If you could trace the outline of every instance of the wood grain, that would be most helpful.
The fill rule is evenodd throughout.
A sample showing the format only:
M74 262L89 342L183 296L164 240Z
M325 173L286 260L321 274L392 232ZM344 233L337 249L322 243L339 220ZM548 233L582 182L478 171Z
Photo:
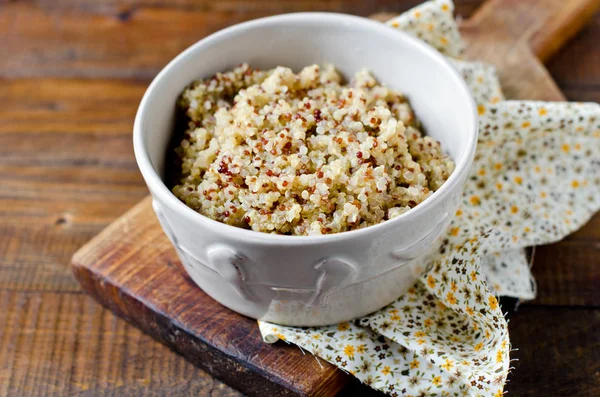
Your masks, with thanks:
M600 37L600 13L596 13L595 17L592 20L568 45L559 50L553 58L549 60L547 66L554 79L560 86L563 92L573 90L573 92L581 93L600 92L600 70L597 66L600 61L600 47L597 42Z
M558 50L562 44L589 21L600 4L598 1L576 0L565 2L561 0L492 0L485 3L474 16L462 24L461 31L469 43L466 54L472 58L491 63L497 67L504 92L508 98L519 99L564 100L564 97L538 57L547 58Z
M195 395L239 396L238 392L209 377L205 373L170 350L115 316L81 293L47 292L33 294L26 292L12 292L0 290L0 305L4 308L13 308L3 318L0 346L3 365L0 369L0 396L126 396Z
M596 307L600 307L600 257L600 240L569 240L556 244L536 247L534 264L532 269L537 285L538 297L529 304L540 305Z
M176 53L211 31L242 20L283 12L325 10L367 15L376 12L401 12L420 0L380 0L373 2L354 0L225 1L193 0L24 0L0 1L0 135L0 353L0 396L78 395L91 396L186 395L236 396L240 395L81 294L69 268L69 259L76 249L147 194L134 162L129 138L135 111L150 78ZM598 324L588 322L598 312L591 310L523 306L510 325L511 337L521 360L508 388L512 396L556 395L554 387L568 395L598 395L598 332ZM590 25L548 62L550 72L570 100L600 100L600 13ZM533 271L554 275L580 268L581 264L563 261L560 272L553 272L555 254L568 259L568 253L539 255ZM600 224L599 217L567 240L597 242ZM459 15L467 17L480 4L481 0L456 0ZM343 391L344 395L363 396L367 393L353 382ZM577 285L594 285L566 274L571 292L577 294ZM537 280L550 300L553 290L542 286L541 273ZM593 267L586 267L585 275L598 276ZM204 19L217 21L208 25L193 26ZM543 344L539 334L553 341L553 345ZM152 36L160 27L163 39ZM571 334L581 326L581 333Z
M293 12L316 11L342 12L351 14L367 16L373 14L374 10L400 13L421 3L421 0L378 0L377 4L370 4L362 0L292 0L284 1L256 0L252 1L234 0L216 2L209 0L106 0L101 1L87 0L39 0L35 1L27 0L19 2L34 3L44 10L60 11L67 10L76 10L88 13L103 14L113 14L129 12L146 7L151 7L167 9L178 9L190 11L241 13L279 14ZM458 15L469 16L484 0L459 0L455 4ZM122 15L121 19L126 19Z
M133 82L98 80L94 81L49 79L7 80L0 83L0 212L0 289L27 291L72 291L80 289L69 272L68 264L73 252L109 223L146 195L147 191L134 160L131 139L131 129L136 107L145 89L145 84Z
M576 309L545 307L522 307L509 317L509 327L512 346L519 349L511 354L511 358L517 359L511 363L515 367L509 378L509 382L506 387L506 391L509 396L523 397L560 396L595 397L600 395L600 332L600 310L588 309Z
M359 0L341 2L336 0L246 1L183 1L173 4L167 1L84 1L62 0L57 2L43 1L39 4L19 1L2 6L4 10L0 14L0 33L4 39L0 43L0 52L3 56L3 61L0 65L0 76L13 78L18 77L56 76L65 77L153 78L164 65L185 48L207 35L232 24L269 15L305 10L346 12L365 16L375 11L372 3ZM417 0L406 1L382 0L377 3L377 11L389 11L396 14L421 2ZM469 12L480 2L467 1L461 11Z

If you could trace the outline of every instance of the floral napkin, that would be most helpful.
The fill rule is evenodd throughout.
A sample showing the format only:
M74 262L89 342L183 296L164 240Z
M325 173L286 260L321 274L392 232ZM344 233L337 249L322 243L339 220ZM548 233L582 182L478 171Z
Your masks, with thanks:
M580 227L600 208L600 106L592 103L558 103L505 100L494 68L485 64L460 60L464 45L452 14L454 5L448 0L434 0L423 4L387 22L391 27L403 30L425 41L447 56L464 77L478 104L480 131L477 151L470 177L464 190L462 204L456 213L439 254L417 283L395 302L377 312L351 322L332 326L303 328L280 326L258 321L264 340L272 344L279 339L293 343L355 376L361 381L392 396L501 396L509 370L510 343L505 319L500 309L496 294L526 299L535 298L535 288L524 247L556 242Z

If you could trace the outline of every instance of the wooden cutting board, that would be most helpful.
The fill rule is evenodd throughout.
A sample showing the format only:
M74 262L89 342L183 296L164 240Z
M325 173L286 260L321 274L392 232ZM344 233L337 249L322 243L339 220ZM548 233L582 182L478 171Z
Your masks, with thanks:
M352 377L323 361L318 361L295 346L282 343L268 345L262 342L255 321L224 308L201 291L183 271L173 249L160 228L152 210L150 198L146 198L103 231L75 254L72 260L74 274L85 290L101 303L157 339L171 347L202 368L248 395L261 396L285 396L290 395L333 396L352 381ZM564 100L564 97L542 64L585 24L600 5L600 0L489 0L471 18L461 24L461 30L469 45L467 57L492 63L498 68L507 97L517 99ZM371 392L366 388L352 383L352 394L363 395ZM372 17L383 21L391 15L379 14ZM596 229L597 216L590 227Z

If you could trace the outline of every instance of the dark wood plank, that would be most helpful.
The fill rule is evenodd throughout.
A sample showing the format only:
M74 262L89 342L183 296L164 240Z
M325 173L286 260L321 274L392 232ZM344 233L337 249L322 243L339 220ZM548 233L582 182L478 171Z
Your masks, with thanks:
M65 292L72 292L82 290L73 278L68 265L73 252L93 236L96 232L69 232L61 229L36 231L19 230L9 227L0 227L0 290L11 291L38 292L46 291ZM0 310L15 310L12 308L4 307Z
M600 240L600 215L597 214L590 219L587 224L586 224L580 229L568 236L567 236L565 240L569 241L596 242Z
M365 16L375 12L399 13L417 4L420 0L380 1L375 5L362 1L337 1L295 0L283 2L257 2L241 0L222 2L182 0L170 2L162 0L130 1L117 0L91 1L60 0L56 1L41 0L0 3L1 15L4 37L11 38L0 43L0 47L8 60L0 63L0 76L138 76L149 78L176 53L207 34L235 22L285 12L316 10L344 12ZM600 36L600 15L596 15L592 23L555 57L549 62L549 70L563 89L572 84L585 85L600 83L600 73L595 66L600 59L600 50L596 44ZM172 13L164 23L173 22L163 33L161 40L140 40L136 42L135 51L129 51L133 41L142 35L147 15L154 15L156 20L150 22L161 23L160 10ZM456 1L457 13L466 18L481 4L480 0ZM214 23L193 28L194 20L199 22L209 14ZM102 35L82 34L85 26L95 31L102 30ZM119 71L115 65L109 65L117 59L117 64L125 68ZM159 26L150 25L145 27L157 30ZM122 36L115 44L114 35Z
M376 4L359 0L346 1L324 0L261 1L257 2L240 0L216 2L207 0L195 2L187 0L172 3L165 1L84 1L62 0L57 2L47 1L18 1L0 4L0 34L5 39L0 42L0 53L4 55L0 67L0 77L37 77L41 76L133 78L150 79L169 61L185 48L211 33L236 23L269 15L298 11L337 11L366 16L374 12L385 11L397 14L421 2L420 0L381 0ZM471 1L458 2L461 12L470 13L481 1Z
M201 291L178 266L178 258L151 211L151 201L148 197L79 250L73 258L73 272L83 288L97 300L147 333L178 351L191 361L246 393L253 396L273 395L334 396L348 381L349 377L327 362L320 362L293 345L281 345L275 348L263 342L255 320L242 316L223 307Z
M141 8L152 7L167 9L199 10L207 12L254 13L267 13L275 14L302 11L319 11L342 12L366 16L371 15L376 10L400 13L423 2L419 0L380 0L375 4L370 3L363 0L298 0L278 1L260 0L256 1L236 0L217 2L209 0L104 0L100 1L88 0L21 0L20 2L34 3L46 11L69 10L75 9L83 12L104 14L127 13ZM469 16L484 0L456 0L455 4L458 14L462 16ZM127 15L121 15L121 19L126 19Z
M549 71L552 75L557 83L565 90L575 90L579 89L585 91L592 90L596 92L600 91L600 69L598 66L600 63L600 47L598 43L600 40L600 13L597 13L592 21L578 34L550 60L547 65Z
M84 296L70 269L70 259L74 252L109 223L146 195L147 191L135 164L131 142L131 127L137 106L147 83L112 81L59 80L5 80L0 83L0 252L0 357L0 396L24 395L157 396L171 393L222 396L236 396L240 394L199 369Z
M559 0L488 0L475 15L461 25L461 31L468 42L467 54L470 58L490 63L497 68L503 90L508 99L528 99L560 101L565 99L563 95L537 56L550 56L588 21L600 4L597 0L573 0L566 2Z
M556 13L552 15L544 21L544 27L537 29L530 38L529 42L532 51L542 63L546 62L553 56L585 26L589 24L590 20L593 20L597 10L600 8L600 2L596 1L584 1L572 0L566 3L560 13ZM547 3L541 3L535 7L548 9Z
M600 307L600 257L600 240L580 241L567 240L561 243L537 247L535 251L535 258L532 271L536 281L538 290L538 297L529 304L547 305Z
M148 193L134 161L131 137L131 130L136 108L145 89L145 84L136 82L34 79L30 80L5 80L0 83L0 199L0 289L31 291L73 291L79 289L68 267L71 255L85 242Z
M560 396L595 397L600 395L600 331L600 310L541 307L522 307L510 317L509 328L512 346L519 349L510 355L517 360L512 363L515 368L510 375L506 390L509 396L523 397Z
M568 99L572 101L589 102L600 102L600 86L587 86L573 87L572 84L570 89L569 84L565 84L561 86L565 95Z
M212 378L207 374L126 322L119 319L82 293L34 293L0 290L0 299L2 331L0 335L0 350L3 364L0 368L0 396L143 396L194 395L224 397L240 396L240 393Z

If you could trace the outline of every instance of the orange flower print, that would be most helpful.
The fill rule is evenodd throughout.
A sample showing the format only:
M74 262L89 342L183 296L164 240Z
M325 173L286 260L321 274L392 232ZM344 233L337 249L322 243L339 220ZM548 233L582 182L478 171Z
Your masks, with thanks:
M496 354L496 362L499 363L503 361L504 351L502 350L498 350Z
M410 368L413 369L419 368L419 364L420 364L418 360L415 358L414 360L410 362Z
M448 371L450 371L453 367L453 360L449 359L446 359L444 364L442 364L442 368L443 368Z
M448 292L448 293L446 297L449 304L454 305L457 303L457 299L456 298L452 292Z
M490 295L488 299L489 305L492 310L494 310L498 308L498 302L496 298L495 297Z
M430 288L434 288L436 284L435 278L431 275L429 275L427 279L427 283Z
M475 206L482 204L481 203L481 198L480 200L479 196L473 195L475 196L471 196L470 201L470 203Z
M350 358L350 359L354 359L354 355L355 349L353 345L346 345L344 348L344 354Z
M345 331L349 329L350 328L350 324L348 322L344 322L339 324L338 325L337 329L340 331Z
M432 383L436 386L437 386L441 385L442 381L442 380L440 376L435 376L432 381Z
M384 366L382 370L383 371L381 371L384 376L388 376L392 373L391 372L390 366Z

